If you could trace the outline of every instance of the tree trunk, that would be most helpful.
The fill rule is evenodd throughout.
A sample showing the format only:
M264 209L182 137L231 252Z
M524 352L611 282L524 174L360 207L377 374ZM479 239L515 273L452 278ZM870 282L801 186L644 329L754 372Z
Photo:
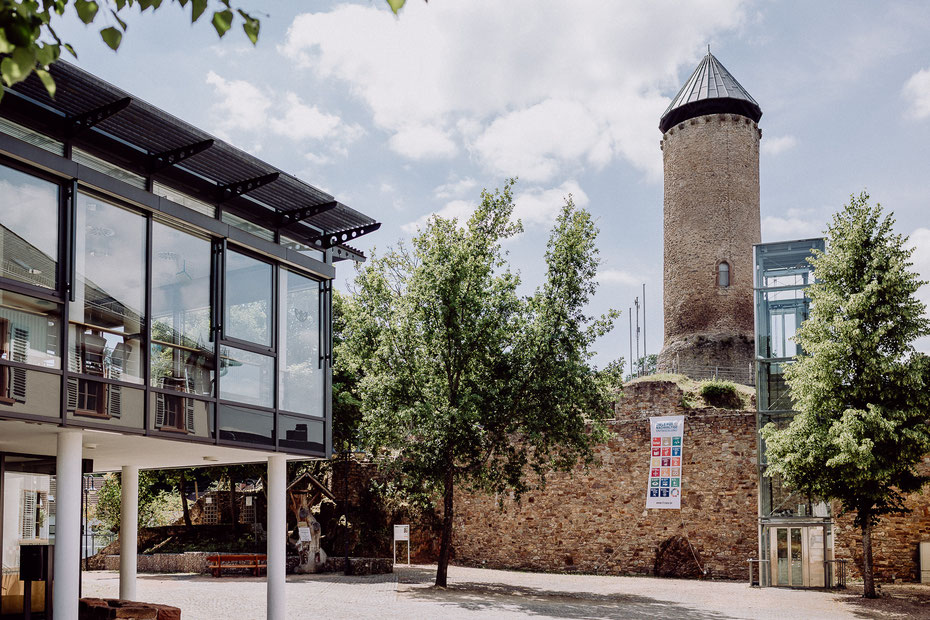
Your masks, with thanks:
M867 598L877 598L874 580L871 535L872 526L871 521L867 514L864 519L861 512L859 516L862 521L861 530L862 534L863 554L863 573L864 591L863 596Z
M192 525L186 489L186 477L184 471L182 470L179 475L179 480L178 485L181 498L184 522L187 527L191 527Z
M449 461L444 484L444 507L442 527L440 551L435 585L441 587L447 587L447 582L448 564L450 559L451 551L451 543L453 524L453 500L454 478L453 465Z

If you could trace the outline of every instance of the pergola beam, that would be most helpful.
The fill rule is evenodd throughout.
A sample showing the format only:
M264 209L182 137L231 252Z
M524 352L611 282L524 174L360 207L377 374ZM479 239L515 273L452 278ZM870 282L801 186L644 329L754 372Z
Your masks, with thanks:
M381 227L381 223L376 222L371 224L317 236L310 238L311 244L320 249L329 249L375 231Z
M80 133L89 129L101 122L123 110L131 104L132 98L126 97L73 116L65 118L65 133L67 138L72 138Z
M294 210L283 212L278 215L277 227L282 227L302 221L307 220L338 207L339 202L333 201L317 205L305 207Z
M214 139L209 139L202 141L187 145L159 153L150 155L148 167L150 172L154 173L175 165L186 159L204 151L214 146Z
M274 172L272 173L220 186L217 193L217 200L221 202L240 196L273 182L279 178L280 172Z

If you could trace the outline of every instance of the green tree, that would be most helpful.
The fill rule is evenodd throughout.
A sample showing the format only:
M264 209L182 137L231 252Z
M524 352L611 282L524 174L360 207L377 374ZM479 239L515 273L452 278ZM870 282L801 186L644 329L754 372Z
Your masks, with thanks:
M342 362L359 376L362 442L387 468L413 505L442 504L442 532L436 585L445 587L450 556L455 485L477 492L523 494L530 486L530 471L541 479L552 469L568 471L579 463L592 463L595 445L608 437L602 420L610 414L612 397L603 379L588 366L592 342L611 328L616 312L595 320L583 311L595 291L598 253L594 243L597 231L589 214L568 200L557 220L546 250L547 277L543 286L527 299L517 295L519 278L508 269L500 243L522 231L521 223L513 221L512 180L500 192L483 192L481 203L466 224L434 215L414 240L411 250L402 245L360 269L354 284L356 291L346 304Z
M343 294L333 289L332 306L332 315L333 319L332 334L334 357L332 383L332 401L333 423L332 440L334 452L354 448L358 443L359 425L362 419L361 402L358 394L359 370L349 365L340 354L346 328L345 309L347 302Z
M875 597L872 561L871 531L885 514L905 512L904 495L919 490L928 481L915 467L930 450L930 371L930 359L914 351L913 342L930 331L923 304L914 295L922 283L910 269L911 252L905 246L907 239L892 232L893 217L883 215L880 205L870 206L868 193L861 193L835 216L828 229L827 250L809 259L815 270L816 281L809 289L811 312L795 337L803 352L785 372L797 413L787 428L779 429L770 423L761 432L767 445L768 475L782 477L789 486L827 500L839 500L844 511L853 511L862 536L865 597Z

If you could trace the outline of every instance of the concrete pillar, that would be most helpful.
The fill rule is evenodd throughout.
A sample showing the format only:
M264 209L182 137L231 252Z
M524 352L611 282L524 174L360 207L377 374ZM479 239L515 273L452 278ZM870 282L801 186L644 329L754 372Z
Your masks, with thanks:
M119 539L120 543L120 565L119 598L125 600L136 600L137 551L138 547L138 476L139 470L137 466L123 466L121 473L121 506Z
M284 620L286 615L285 585L286 581L286 460L284 455L276 454L268 457L267 526L267 620Z
M81 574L80 559L81 500L82 488L82 431L75 429L60 429L57 440L55 557L54 563L53 613L55 620L78 620L78 611L79 589Z

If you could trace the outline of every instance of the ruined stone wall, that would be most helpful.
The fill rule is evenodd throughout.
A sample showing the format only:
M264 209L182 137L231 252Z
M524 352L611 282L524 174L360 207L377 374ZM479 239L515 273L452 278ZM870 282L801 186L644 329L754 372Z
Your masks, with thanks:
M757 487L755 420L754 411L684 407L682 390L671 381L649 381L628 385L617 409L617 420L609 424L614 437L597 452L602 464L592 470L550 476L544 491L531 492L518 504L506 498L503 512L499 512L494 497L457 494L454 541L456 563L493 567L559 571L572 570L618 574L653 574L658 546L673 536L686 536L710 578L746 579L746 559L757 555ZM650 431L649 416L686 415L683 455L682 510L645 510L649 460Z
M880 581L920 581L919 542L930 541L930 488L925 488L924 492L908 495L906 505L910 511L903 514L883 517L880 524L872 531L873 562L876 578ZM834 529L837 541L836 558L849 560L848 569L852 578L861 578L862 555L861 530L853 525L855 513L838 516ZM930 454L923 459L920 471L923 475L930 475Z
M759 144L761 133L756 123L742 116L731 114L713 114L693 118L670 129L662 138L664 169L664 347L660 359L660 369L685 368L696 366L746 366L752 362L753 320L753 294L752 245L761 241L759 198ZM730 265L730 287L717 287L717 266L723 260Z

